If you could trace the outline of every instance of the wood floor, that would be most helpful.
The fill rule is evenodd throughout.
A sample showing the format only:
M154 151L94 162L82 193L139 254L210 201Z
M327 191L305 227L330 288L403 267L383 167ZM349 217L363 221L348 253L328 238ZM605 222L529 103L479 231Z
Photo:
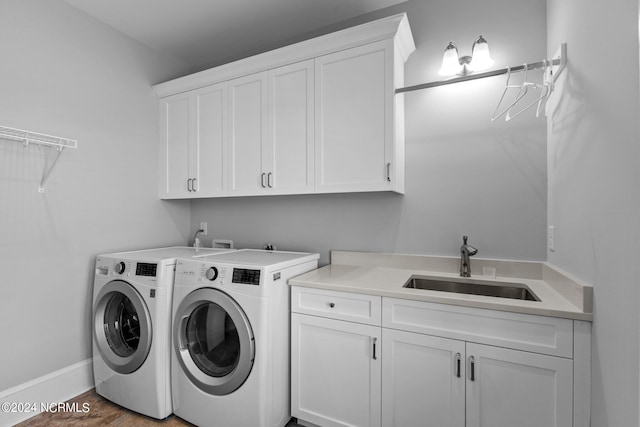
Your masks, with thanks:
M102 426L143 427L152 426L175 427L193 426L193 425L173 415L164 420L158 420L135 413L119 406L101 397L93 389L68 401L71 405L75 402L80 410L73 412L41 413L17 425L19 427L89 427ZM289 422L286 427L300 426L294 422ZM88 408L86 412L81 409Z

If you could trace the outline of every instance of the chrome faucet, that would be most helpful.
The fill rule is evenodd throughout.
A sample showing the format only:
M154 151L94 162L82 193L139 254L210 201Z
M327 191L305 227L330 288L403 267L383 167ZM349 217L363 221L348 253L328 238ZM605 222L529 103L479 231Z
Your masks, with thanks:
M193 246L197 252L198 250L201 246L200 239L199 241L198 236L200 233L204 233L204 229L200 229L196 231L194 235L194 241Z
M463 244L460 249L461 254L460 275L462 277L471 277L470 257L476 255L479 250L467 244L468 236L464 235L463 238Z

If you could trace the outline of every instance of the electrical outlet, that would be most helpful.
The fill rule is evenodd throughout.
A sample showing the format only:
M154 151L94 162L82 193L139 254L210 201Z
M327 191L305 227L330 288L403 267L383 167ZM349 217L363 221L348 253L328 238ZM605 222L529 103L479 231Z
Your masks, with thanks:
M206 235L207 235L207 222L200 222L200 229L203 230L203 234Z
M549 226L548 229L548 250L552 252L556 251L555 250L555 226Z

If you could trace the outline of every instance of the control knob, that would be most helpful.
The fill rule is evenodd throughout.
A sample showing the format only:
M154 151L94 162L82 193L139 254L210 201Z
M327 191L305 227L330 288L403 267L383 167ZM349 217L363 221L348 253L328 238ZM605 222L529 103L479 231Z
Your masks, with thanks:
M213 281L217 278L218 274L218 271L216 267L210 267L210 268L206 270L205 275L208 280Z
M122 261L117 263L116 264L114 268L116 273L119 274L123 274L126 268L126 264Z

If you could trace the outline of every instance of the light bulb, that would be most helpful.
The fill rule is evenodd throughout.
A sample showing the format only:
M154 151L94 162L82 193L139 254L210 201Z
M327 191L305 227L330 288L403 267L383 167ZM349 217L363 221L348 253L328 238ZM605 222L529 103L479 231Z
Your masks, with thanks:
M479 38L474 42L472 50L472 59L469 68L473 71L480 71L486 69L490 67L494 64L494 60L491 58L487 41L480 35Z
M456 46L454 43L450 42L446 48L443 55L442 65L438 73L439 75L446 76L455 75L461 70L461 66L459 62L458 55L458 51Z

